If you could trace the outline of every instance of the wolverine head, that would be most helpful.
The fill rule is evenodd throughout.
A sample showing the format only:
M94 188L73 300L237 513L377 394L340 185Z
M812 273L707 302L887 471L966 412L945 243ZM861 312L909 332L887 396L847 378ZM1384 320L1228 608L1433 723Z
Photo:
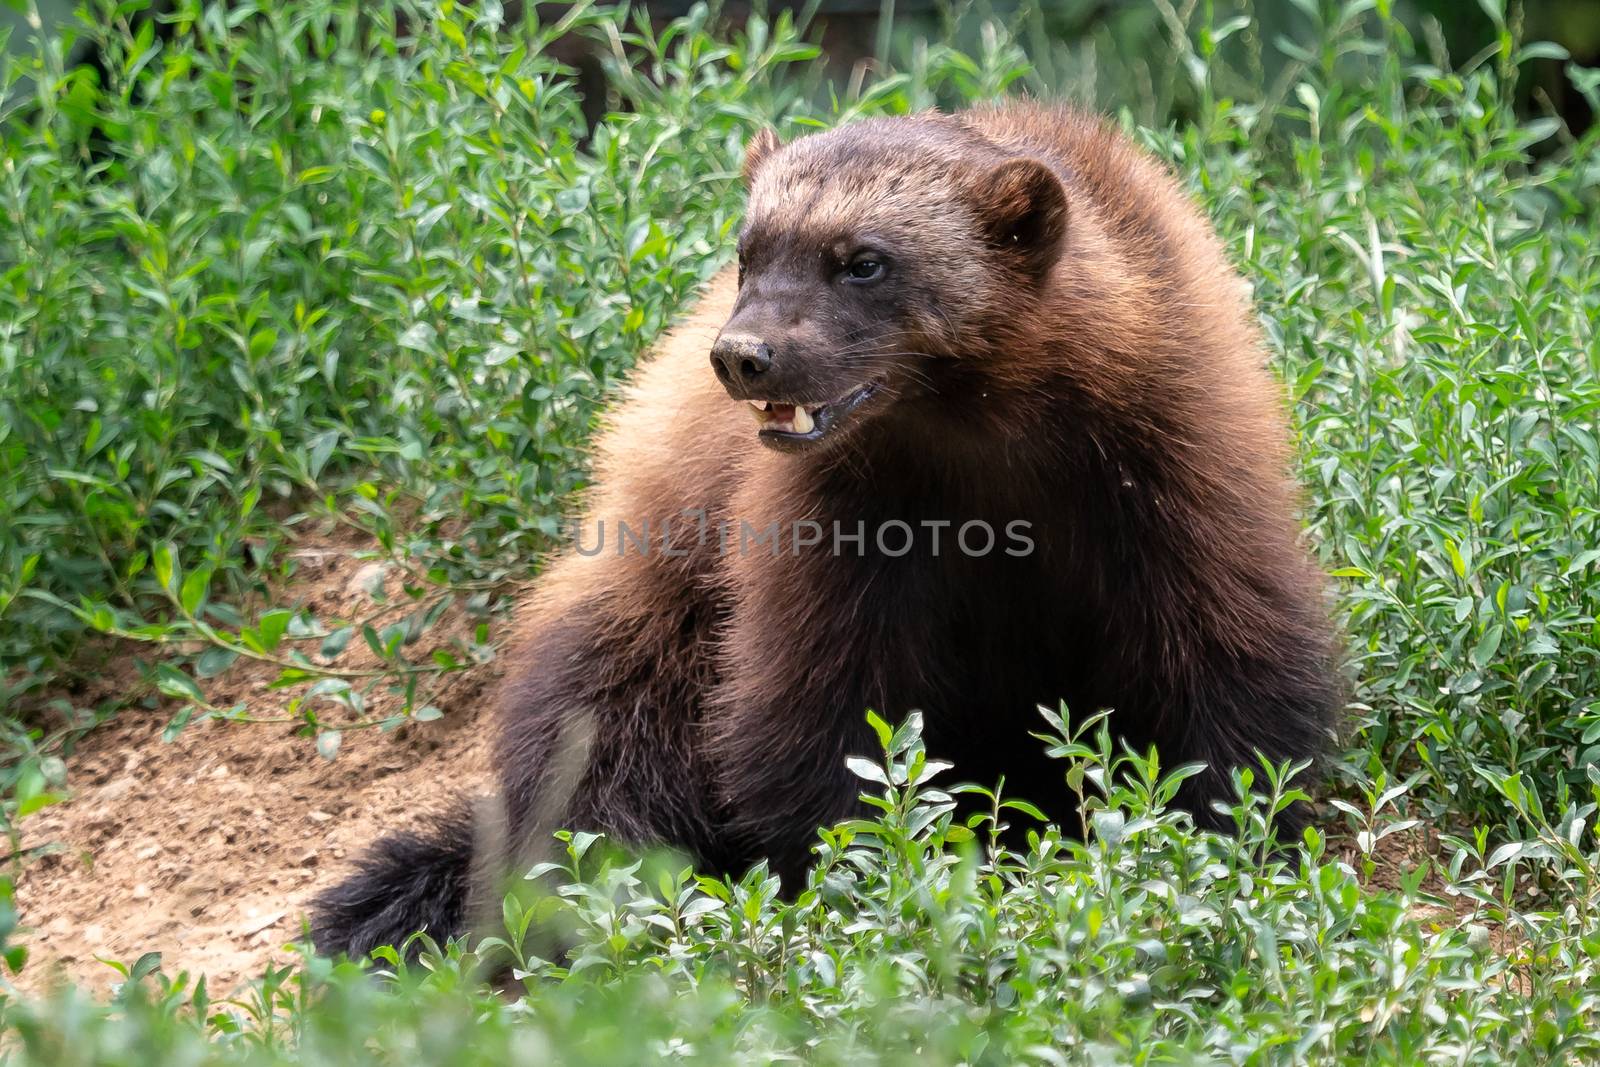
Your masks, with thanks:
M978 357L996 324L1047 284L1066 234L1069 205L1057 172L1039 159L1006 151L950 116L928 115L863 121L782 145L769 129L749 143L743 168L750 200L738 247L740 284L734 309L711 350L712 369L733 399L751 404L763 444L794 452L842 437L938 391L946 364Z

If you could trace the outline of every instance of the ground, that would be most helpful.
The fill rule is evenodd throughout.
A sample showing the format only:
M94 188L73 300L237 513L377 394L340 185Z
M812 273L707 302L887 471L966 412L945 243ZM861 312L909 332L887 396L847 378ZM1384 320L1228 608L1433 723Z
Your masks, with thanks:
M346 874L352 859L381 834L446 805L454 794L481 791L485 784L485 727L499 665L491 662L452 676L441 719L385 731L350 730L332 762L316 755L312 741L285 725L208 721L192 724L170 744L161 737L174 709L128 708L87 736L68 762L70 799L25 821L23 848L50 846L44 855L26 865L16 891L32 959L19 980L24 989L38 990L64 978L101 990L121 977L100 959L132 962L147 951L160 951L166 973L205 973L215 994L259 975L269 961L286 962L314 893ZM366 562L349 535L319 534L299 542L296 580L275 601L314 604L325 618L364 596ZM257 715L275 714L287 697L266 689L274 670L243 660L206 685L208 699L223 706L247 699ZM132 679L126 656L113 660L98 685L110 691ZM441 636L466 625L448 614L435 629ZM347 658L359 665L365 652L357 641Z

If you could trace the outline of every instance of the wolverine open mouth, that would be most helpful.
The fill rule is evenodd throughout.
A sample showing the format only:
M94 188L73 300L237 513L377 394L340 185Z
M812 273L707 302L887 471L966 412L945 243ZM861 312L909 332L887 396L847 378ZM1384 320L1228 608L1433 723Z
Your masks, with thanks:
M791 403L753 399L749 400L759 427L759 439L766 445L783 451L795 451L816 443L838 430L859 408L877 392L880 383L871 382L856 389L840 399L819 404Z

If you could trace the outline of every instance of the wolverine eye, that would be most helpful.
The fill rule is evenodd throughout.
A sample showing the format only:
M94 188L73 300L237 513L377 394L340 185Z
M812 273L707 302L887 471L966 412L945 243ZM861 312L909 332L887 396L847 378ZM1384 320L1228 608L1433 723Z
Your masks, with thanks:
M881 279L886 270L886 265L882 260L868 256L863 256L851 262L844 272L843 280L853 284L867 284Z

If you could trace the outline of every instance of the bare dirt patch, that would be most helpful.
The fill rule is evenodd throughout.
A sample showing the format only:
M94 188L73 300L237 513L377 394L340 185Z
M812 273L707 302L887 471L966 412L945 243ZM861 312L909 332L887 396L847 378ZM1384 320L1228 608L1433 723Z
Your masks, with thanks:
M101 990L121 977L96 957L132 962L145 952L161 951L165 973L204 973L215 995L292 958L284 947L300 936L308 902L317 891L346 874L351 860L383 833L446 806L452 796L485 789L488 710L499 668L492 661L453 675L434 699L444 717L386 732L370 728L346 732L336 760L325 760L292 725L207 721L190 725L171 744L161 738L173 708L126 710L88 735L68 762L70 799L25 822L24 848L53 844L54 850L26 864L16 894L32 957L19 984L35 991L63 978ZM293 582L274 597L276 604L309 606L322 619L355 617L372 583L371 563L358 557L361 545L349 533L320 533L302 539L293 550L300 565ZM258 717L280 715L295 690L269 690L276 667L244 660L202 685L210 702L224 706L243 700ZM470 632L475 623L453 606L422 639L433 645ZM378 687L367 712L381 716L399 700ZM340 665L370 666L358 639Z

